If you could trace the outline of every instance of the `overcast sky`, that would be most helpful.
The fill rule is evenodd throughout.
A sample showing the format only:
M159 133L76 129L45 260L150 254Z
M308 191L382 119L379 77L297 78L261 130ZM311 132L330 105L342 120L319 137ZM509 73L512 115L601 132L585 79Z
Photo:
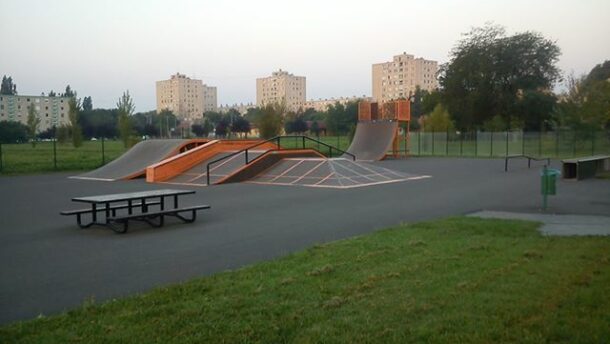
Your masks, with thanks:
M491 22L505 26L510 34L532 29L555 41L563 51L558 66L566 73L586 73L595 65L610 58L610 0L561 0L459 1L455 0L399 1L376 0L366 1L268 1L264 0L250 1L162 1L98 0L94 1L0 0L0 74L13 76L20 94L36 95L51 90L62 91L68 83L82 96L92 95L94 107L112 108L123 91L129 89L136 103L136 112L155 109L155 81L165 79L177 72L201 79L208 85L217 86L219 104L255 101L255 79L280 68L307 78L307 99L371 94L371 64L391 60L392 56L405 52L444 63L457 40L472 27Z

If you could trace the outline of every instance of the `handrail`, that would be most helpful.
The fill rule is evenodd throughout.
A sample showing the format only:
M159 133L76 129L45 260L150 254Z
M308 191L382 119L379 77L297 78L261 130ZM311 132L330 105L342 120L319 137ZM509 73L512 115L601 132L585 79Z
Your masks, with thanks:
M508 163L509 159L516 158L527 158L528 160L528 168L532 167L531 166L531 162L532 160L537 161L541 161L546 160L548 165L550 165L550 158L548 157L539 157L539 158L527 155L508 155L510 156L505 156L505 172L507 172L508 168Z
M278 136L265 140L246 148L209 162L206 166L206 173L207 185L210 185L210 166L219 162L240 154L245 152L245 166L257 159L249 160L248 151L253 149L266 143L273 142L275 141L277 148L264 151L266 152L281 150L281 139L298 138L302 138L302 149L305 149L305 142L308 140L323 146L328 147L329 151L329 157L332 157L333 149L342 154L351 156L354 161L356 160L356 156L353 154L332 146L324 142L302 135L286 135L282 136ZM290 150L297 149L299 148L287 148L284 150ZM312 149L319 152L318 150L311 148Z

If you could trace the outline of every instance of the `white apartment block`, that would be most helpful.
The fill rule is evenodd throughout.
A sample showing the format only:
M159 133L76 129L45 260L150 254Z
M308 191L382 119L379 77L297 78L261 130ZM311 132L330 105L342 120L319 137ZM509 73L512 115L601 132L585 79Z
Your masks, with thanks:
M319 112L327 111L329 105L334 105L337 103L345 105L349 102L368 101L372 101L372 97L369 97L365 95L360 96L344 97L335 98L331 98L314 100L307 100L305 107L306 109L311 108Z
M179 119L193 120L201 118L204 111L217 111L217 88L203 84L201 80L189 78L182 74L177 73L168 80L156 81L156 87L157 109L158 113L166 109L172 111Z
M257 107L254 103L245 103L247 104L242 103L236 104L238 103L230 105L228 104L222 105L218 107L218 112L223 113L227 113L229 110L234 109L236 110L242 115L246 114L248 109Z
M404 53L403 54L394 56L393 61L375 64L372 65L372 94L374 99L378 102L383 102L400 99L406 99L415 92L416 86L418 86L422 89L430 91L434 90L438 88L438 83L436 76L438 69L438 62L420 58L416 58L412 55Z
M37 115L40 120L40 124L38 130L39 132L47 130L53 127L57 127L70 124L69 117L69 97L28 96L24 95L0 95L0 121L16 121L21 123L27 125L28 111L29 106L33 104Z
M261 107L273 103L282 103L284 100L288 111L297 111L305 107L306 99L306 78L302 76L296 76L280 69L279 71L273 72L271 76L262 78L257 78L256 83L257 98L256 99L257 106Z

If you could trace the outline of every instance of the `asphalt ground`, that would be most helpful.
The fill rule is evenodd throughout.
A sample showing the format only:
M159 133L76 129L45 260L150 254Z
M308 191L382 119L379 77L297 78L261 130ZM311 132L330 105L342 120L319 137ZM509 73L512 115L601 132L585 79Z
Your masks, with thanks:
M540 212L540 165L527 169L527 161L510 161L510 172L504 173L504 160L441 158L413 158L408 160L383 161L374 164L414 175L428 175L432 178L358 188L338 189L248 184L233 184L196 188L176 185L171 188L197 189L197 195L184 197L182 205L211 204L213 209L201 213L197 221L191 224L172 222L160 229L134 225L126 235L118 235L102 227L79 230L74 217L60 216L58 211L83 207L70 201L71 197L166 188L168 184L147 184L143 180L108 182L68 179L69 174L0 177L0 324L55 313L76 307L87 301L99 302L149 290L154 288L278 257L316 244L363 234L404 222L413 222L486 210L496 210L531 213ZM603 215L610 215L610 180L593 179L582 181L558 181L558 195L549 198L549 213Z

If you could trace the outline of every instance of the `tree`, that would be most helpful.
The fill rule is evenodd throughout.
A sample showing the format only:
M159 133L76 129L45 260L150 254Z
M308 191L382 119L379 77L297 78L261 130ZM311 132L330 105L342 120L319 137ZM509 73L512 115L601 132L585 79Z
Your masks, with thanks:
M28 127L19 122L13 121L0 121L0 143L18 143L25 142L28 137Z
M203 134L206 138L214 129L214 127L210 121L206 119L204 119L203 124Z
M82 105L83 111L91 111L93 108L92 100L91 96L89 96L83 98Z
M197 124L197 123L191 125L191 131L198 137L200 137L205 136L204 127L202 124Z
M118 129L118 113L116 109L96 109L89 111L83 111L79 116L79 123L85 138L102 137L112 138L118 136L117 127Z
M247 138L247 134L250 132L251 128L250 122L248 120L241 116L239 116L239 117L235 119L231 127L231 130L233 133L242 134Z
M451 130L455 129L448 111L439 103L432 112L424 118L424 130L431 132L444 132L448 130L453 131Z
M33 148L36 146L36 137L41 120L38 116L37 112L33 103L31 103L28 107L27 128L28 126L28 136L31 142Z
M60 143L66 143L71 136L72 138L72 131L70 126L65 125L61 125L61 126L57 128L56 133L57 141Z
M487 120L499 114L507 124L514 115L523 121L527 115L519 105L519 99L523 94L546 93L560 77L559 69L556 65L561 50L555 43L534 32L526 32L507 36L504 27L488 25L480 28L475 28L464 36L451 51L450 61L441 67L439 80L442 87L442 101L454 118L458 127L464 129L479 126Z
M62 97L75 97L76 95L76 93L71 89L70 85L67 85L65 91L62 95Z
M156 127L158 130L160 137L171 137L171 133L170 126L172 122L175 128L179 123L179 122L176 116L172 111L167 109L163 109L156 117L157 119L157 123Z
M216 124L215 129L215 136L217 137L224 138L229 130L230 125L226 118L221 118L219 122Z
M261 108L260 113L258 117L257 125L261 138L268 139L280 135L282 129L284 117L286 113L286 108L285 101L281 103L271 103L266 105Z
M56 93L52 90L50 90L48 94L49 97L56 97Z
M12 77L6 77L6 75L4 75L2 79L2 82L0 88L0 94L5 95L17 95L17 91L16 86L17 85L13 84Z
M68 113L71 126L71 132L72 142L74 147L81 147L83 139L82 130L80 126L79 119L81 108L80 100L76 97L76 93L72 93L73 95L68 102L69 109Z
M335 135L347 134L357 122L358 118L358 103L354 101L355 102L349 102L345 105L337 102L333 105L329 105L326 116L326 124L329 131Z
M314 134L315 136L319 136L319 134L321 130L317 121L312 121L309 129L310 133Z
M568 91L562 96L563 100L557 105L557 114L560 124L567 126L587 134L594 130L606 129L610 129L610 61L607 61L594 67L588 75L578 78L572 76L568 77Z
M290 134L293 133L303 133L308 130L307 124L302 115L297 115L285 122L285 129L286 133Z
M203 113L203 117L204 121L206 119L214 126L219 123L222 118L223 118L223 114L213 111L207 111Z
M132 116L135 110L135 106L131 97L127 89L119 99L117 103L118 119L118 131L125 148L129 147L132 133L132 125L130 116Z

